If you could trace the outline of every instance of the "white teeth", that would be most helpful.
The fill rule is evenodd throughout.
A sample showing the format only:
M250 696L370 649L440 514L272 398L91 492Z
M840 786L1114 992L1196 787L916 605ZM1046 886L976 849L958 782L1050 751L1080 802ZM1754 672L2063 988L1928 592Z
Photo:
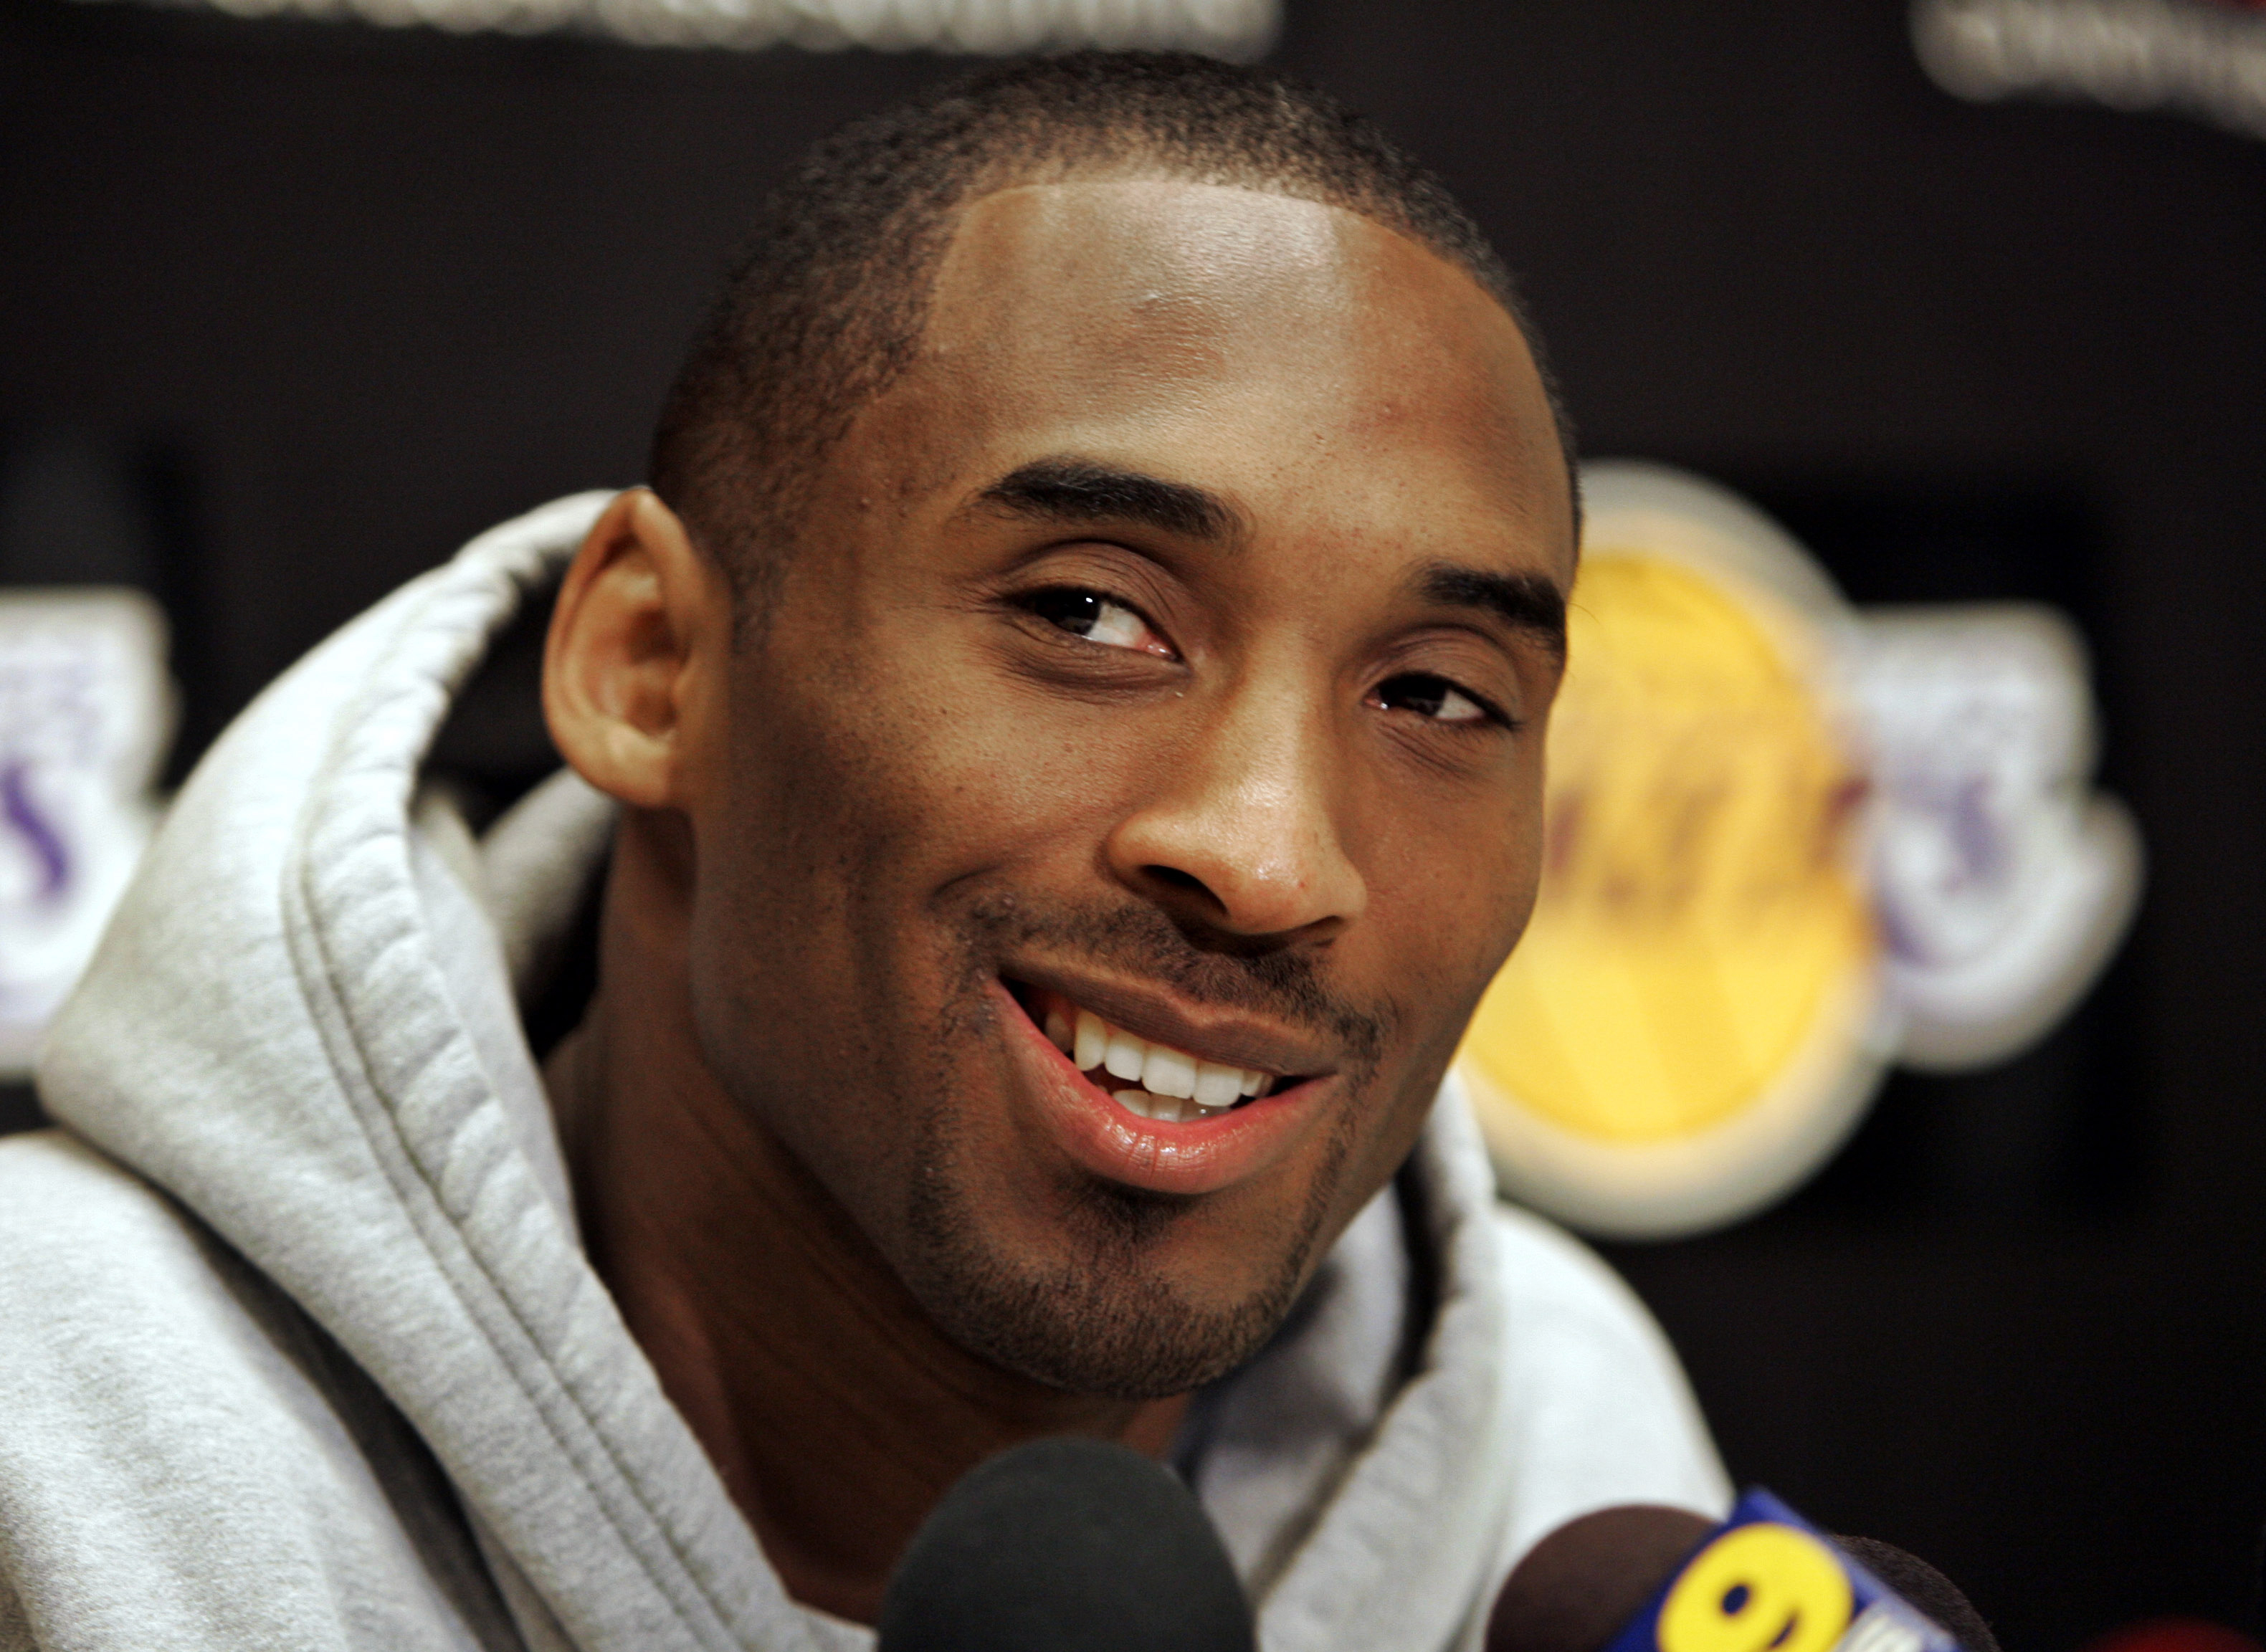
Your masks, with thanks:
M1114 1093L1114 1099L1129 1111L1145 1118L1171 1122L1176 1119L1175 1104L1168 1099L1158 1097L1144 1089L1128 1088Z
M1194 1058L1183 1052L1151 1042L1141 1071L1141 1082L1151 1093L1180 1099L1193 1097L1195 1092L1196 1064Z
M1058 1008L1049 1008L1045 1017L1047 1037L1069 1054L1080 1072L1106 1071L1110 1077L1140 1085L1113 1091L1115 1100L1140 1116L1167 1122L1186 1122L1203 1118L1267 1093L1276 1081L1268 1072L1197 1058L1185 1051L1145 1041L1112 1026L1090 1011L1072 1005L1073 1014Z
M1130 1111L1156 1122L1192 1122L1209 1115L1191 1100L1157 1094L1145 1089L1129 1088L1115 1092L1114 1099Z
M1105 1023L1091 1012L1080 1009L1076 1015L1074 1063L1080 1071L1089 1071L1101 1065L1107 1047L1108 1030Z
M1219 1108L1232 1106L1244 1092L1243 1085L1246 1075L1244 1070L1208 1061L1195 1064L1193 1083L1193 1100L1206 1108Z
M1149 1047L1144 1042L1114 1027L1109 1027L1107 1050L1102 1064L1111 1076L1130 1081L1141 1080Z

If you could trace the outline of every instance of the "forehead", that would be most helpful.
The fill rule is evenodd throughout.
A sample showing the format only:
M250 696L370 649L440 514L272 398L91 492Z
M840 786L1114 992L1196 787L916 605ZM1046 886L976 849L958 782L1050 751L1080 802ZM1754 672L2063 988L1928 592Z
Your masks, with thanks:
M899 466L899 486L923 493L1056 452L1162 468L1236 498L1262 518L1295 497L1311 512L1328 501L1353 523L1421 494L1437 515L1469 512L1518 523L1524 536L1570 549L1570 507L1553 419L1524 339L1501 306L1460 268L1374 221L1334 207L1247 189L1160 179L1032 185L996 193L968 206L939 267L917 363L859 422Z

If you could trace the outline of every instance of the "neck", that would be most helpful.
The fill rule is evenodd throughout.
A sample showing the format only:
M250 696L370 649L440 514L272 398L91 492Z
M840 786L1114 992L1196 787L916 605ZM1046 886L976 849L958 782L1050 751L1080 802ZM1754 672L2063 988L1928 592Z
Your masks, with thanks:
M700 1056L688 983L690 847L677 818L629 812L618 833L601 931L601 988L581 1028L552 1054L545 1071L560 1121L587 1251L673 1402L688 1421L793 1598L854 1621L873 1622L889 1570L931 1508L965 1472L1023 1440L1064 1433L1110 1438L1159 1455L1168 1446L1186 1401L1134 1402L1064 1393L997 1368L945 1339L848 1216L748 1108L726 1093Z

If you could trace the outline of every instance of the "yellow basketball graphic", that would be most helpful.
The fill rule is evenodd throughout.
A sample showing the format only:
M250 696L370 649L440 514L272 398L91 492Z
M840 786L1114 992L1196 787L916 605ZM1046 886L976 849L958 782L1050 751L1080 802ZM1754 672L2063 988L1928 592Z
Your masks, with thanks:
M1569 667L1550 734L1544 877L1531 925L1477 1011L1457 1064L1509 1194L1592 1231L1632 1235L1692 1232L1756 1209L1809 1171L1853 1124L1881 1069L1876 944L1856 848L1865 786L1827 685L1825 633L1839 618L1838 599L1789 540L1730 494L1658 467L1599 466L1584 477L1590 523L1569 618Z

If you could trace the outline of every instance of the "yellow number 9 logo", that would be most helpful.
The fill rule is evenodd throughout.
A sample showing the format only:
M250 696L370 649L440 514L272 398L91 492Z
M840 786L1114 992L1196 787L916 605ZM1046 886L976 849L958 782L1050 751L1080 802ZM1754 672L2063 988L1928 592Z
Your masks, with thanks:
M1846 1575L1835 1555L1823 1542L1796 1529L1770 1523L1736 1527L1719 1537L1688 1564L1663 1603L1656 1636L1661 1652L1828 1652L1850 1621L1853 1600Z

